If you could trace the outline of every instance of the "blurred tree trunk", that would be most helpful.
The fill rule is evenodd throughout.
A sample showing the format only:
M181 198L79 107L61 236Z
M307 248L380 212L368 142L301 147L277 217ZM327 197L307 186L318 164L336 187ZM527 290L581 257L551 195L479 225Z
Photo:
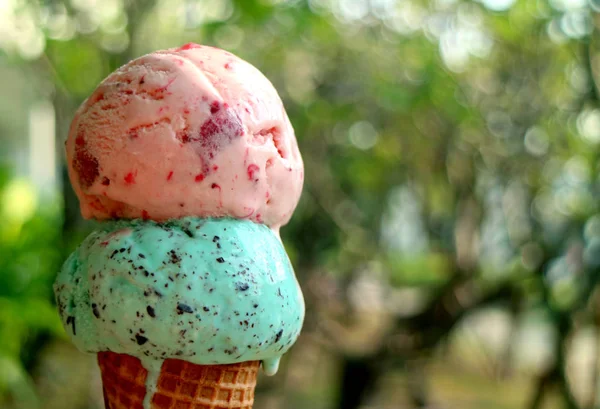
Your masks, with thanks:
M60 186L63 202L62 234L63 238L61 241L63 258L67 258L69 240L80 216L78 200L70 184L66 162L65 155L64 143L67 137L72 114L76 108L76 102L68 95L66 90L58 88L54 91L53 102L55 110L56 141L57 159L59 163L60 171Z
M378 358L370 356L356 357L343 356L341 366L342 372L340 388L339 403L337 407L340 409L357 409L373 395L375 385L381 376L382 372L377 364Z
M359 357L344 356L341 365L342 372L337 409L359 409L374 394L377 383L383 374L394 364L398 367L403 363L420 358L429 358L433 349L443 340L466 314L493 303L505 301L520 297L510 283L506 283L484 294L475 295L458 303L457 298L458 293L466 294L465 288L471 288L475 286L473 278L465 278L465 274L458 274L438 294L424 311L410 318L399 318L396 322L396 328L388 334L389 342L382 342L381 347L375 354ZM417 375L418 391L410 394L414 407L426 407L429 400L424 386L426 381L421 368L413 365L409 372ZM415 340L400 351L392 350L388 347L399 333L406 334L408 339Z

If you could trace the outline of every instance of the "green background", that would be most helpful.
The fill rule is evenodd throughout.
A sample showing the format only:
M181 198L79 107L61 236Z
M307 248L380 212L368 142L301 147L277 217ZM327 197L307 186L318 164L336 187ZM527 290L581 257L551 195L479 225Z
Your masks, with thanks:
M78 353L68 342L55 311L51 285L62 261L95 225L80 218L76 199L66 179L62 146L74 110L106 75L129 60L153 50L194 42L226 48L260 68L279 90L297 134L306 169L305 191L292 221L281 232L304 292L308 312L303 333L276 377L259 379L256 409L457 408L599 408L600 300L600 182L599 176L600 109L595 77L600 79L599 2L583 0L149 0L0 0L0 409L89 409L102 407L95 359Z

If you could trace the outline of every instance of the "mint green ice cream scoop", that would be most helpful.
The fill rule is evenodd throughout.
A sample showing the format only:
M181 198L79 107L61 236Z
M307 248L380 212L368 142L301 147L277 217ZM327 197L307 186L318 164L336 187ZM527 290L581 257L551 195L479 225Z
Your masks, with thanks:
M277 369L279 359L298 338L304 318L304 301L291 265L279 238L266 226L243 220L231 219L207 219L190 217L159 223L153 221L135 220L104 223L83 242L67 260L57 278L54 288L63 324L77 347L86 352L114 351L146 359L181 359L197 364L225 364L262 359L266 374L273 374Z

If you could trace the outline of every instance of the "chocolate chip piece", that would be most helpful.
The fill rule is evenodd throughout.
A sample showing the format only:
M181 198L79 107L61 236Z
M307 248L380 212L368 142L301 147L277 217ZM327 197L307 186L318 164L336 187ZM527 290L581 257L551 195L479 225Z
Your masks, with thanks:
M184 313L193 313L194 310L189 306L185 304L181 303L178 303L177 308L177 313L180 315Z
M76 330L75 317L73 316L68 316L66 322L67 325L71 324L72 325L72 329L73 335L76 335Z
M97 304L93 303L92 306L93 313L96 318L100 318L100 314L97 307Z
M274 343L275 341L275 343L279 342L282 336L283 332L283 330L280 330L276 335Z
M135 337L138 344L139 345L144 345L148 340L149 339L139 334L136 334Z
M180 262L181 261L181 257L174 251L176 250L171 250L167 253L170 255L170 259L171 263L175 264Z
M155 316L155 311L153 307L149 306L148 305L146 309L150 317L154 318Z
M237 292L238 291L247 291L249 288L249 284L247 283L242 282L238 282L235 284Z

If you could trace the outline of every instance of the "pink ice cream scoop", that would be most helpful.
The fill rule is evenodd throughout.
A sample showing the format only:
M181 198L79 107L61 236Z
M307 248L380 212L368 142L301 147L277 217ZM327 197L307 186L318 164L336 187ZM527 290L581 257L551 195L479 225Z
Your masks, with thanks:
M293 130L278 94L270 82L253 66L230 53L213 47L189 44L179 48L156 52L134 60L107 77L78 110L72 123L66 145L70 179L80 202L82 214L87 218L146 218L161 220L186 216L245 218L277 228L288 221L299 200L303 182L303 165Z

